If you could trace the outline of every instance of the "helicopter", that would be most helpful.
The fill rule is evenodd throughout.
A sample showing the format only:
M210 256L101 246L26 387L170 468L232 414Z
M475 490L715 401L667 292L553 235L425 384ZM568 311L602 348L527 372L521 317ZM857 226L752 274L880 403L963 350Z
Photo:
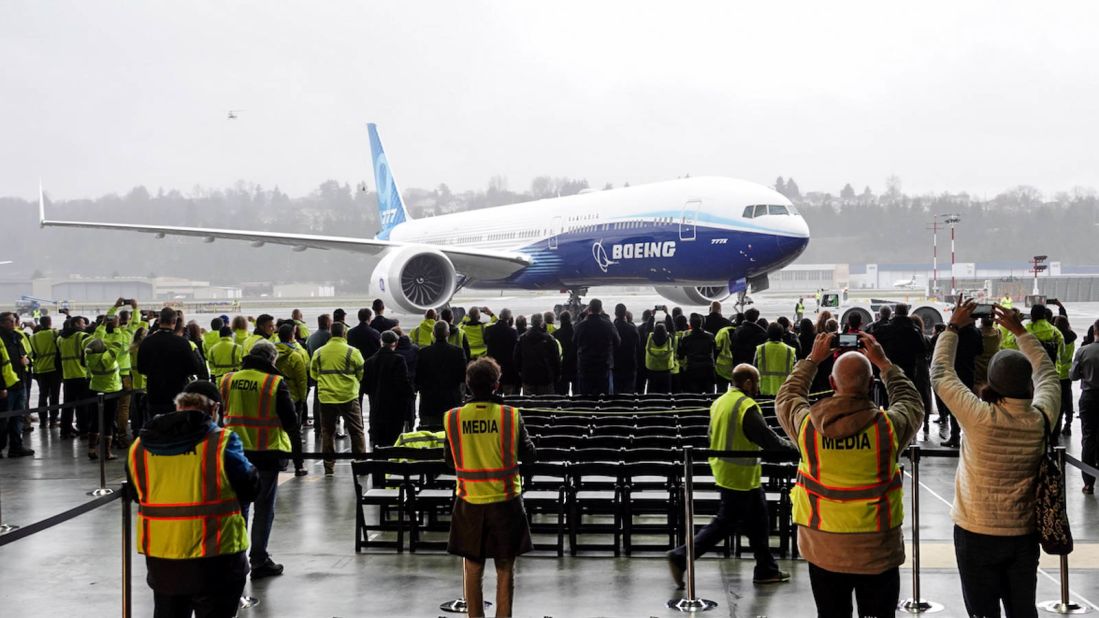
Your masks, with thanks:
M227 115L227 119L233 120L238 118L238 113L245 111L240 109L230 109Z

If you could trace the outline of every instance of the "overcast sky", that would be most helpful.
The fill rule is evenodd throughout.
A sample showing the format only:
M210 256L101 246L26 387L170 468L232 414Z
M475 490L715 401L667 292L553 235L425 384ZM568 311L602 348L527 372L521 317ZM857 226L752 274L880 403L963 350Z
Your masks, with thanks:
M0 195L34 196L40 176L54 198L93 196L143 185L151 188L225 187L241 179L301 196L326 179L373 184L365 122L376 121L400 187L483 188L492 175L504 175L512 189L525 189L535 175L586 177L593 185L652 182L682 175L725 175L771 184L778 175L795 177L802 189L838 192L845 182L881 192L887 175L900 176L905 192L968 190L987 197L1016 184L1032 184L1048 194L1078 185L1099 186L1099 70L1099 3L918 2L647 3L635 2L114 2L7 0L0 5ZM237 120L226 119L228 109L242 109Z

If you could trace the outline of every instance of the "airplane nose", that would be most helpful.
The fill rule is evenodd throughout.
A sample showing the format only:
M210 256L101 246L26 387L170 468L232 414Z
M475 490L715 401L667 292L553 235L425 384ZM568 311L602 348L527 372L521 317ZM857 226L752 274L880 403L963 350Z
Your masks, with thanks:
M797 228L798 232L804 236L806 240L806 245L808 240L810 233L807 223L802 216L798 215L796 218L797 222Z

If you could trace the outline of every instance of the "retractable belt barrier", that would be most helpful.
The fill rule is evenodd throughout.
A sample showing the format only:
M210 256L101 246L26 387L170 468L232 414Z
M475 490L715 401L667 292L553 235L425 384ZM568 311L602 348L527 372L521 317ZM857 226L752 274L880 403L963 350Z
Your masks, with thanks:
M145 391L126 390L105 394L80 400L73 402L65 402L61 404L11 411L0 413L0 419L27 415L44 413L94 404L99 401L99 397L103 397L104 400L121 398L130 394L143 392Z

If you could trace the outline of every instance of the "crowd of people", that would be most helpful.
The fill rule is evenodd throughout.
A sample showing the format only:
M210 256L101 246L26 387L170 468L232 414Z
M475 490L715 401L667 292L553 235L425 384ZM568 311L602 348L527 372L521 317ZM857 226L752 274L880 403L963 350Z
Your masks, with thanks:
M1084 462L1094 465L1099 392L1099 346L1092 345L1099 322L1078 338L1061 303L1031 306L1027 322L1018 310L999 306L977 317L974 303L962 304L929 331L904 303L883 307L868 325L853 311L843 323L825 309L809 320L799 299L793 321L782 315L769 322L754 307L727 317L716 301L704 315L660 305L642 310L639 321L624 303L608 315L596 298L581 312L518 314L473 306L459 320L451 309L430 310L410 329L389 316L382 300L357 311L353 325L343 309L320 315L312 331L296 309L287 318L219 315L205 328L173 308L144 313L132 299L120 299L95 321L68 314L58 330L49 315L24 325L13 312L0 314L3 411L28 410L32 379L38 385L38 406L73 404L59 411L5 418L0 445L10 458L34 454L22 441L35 424L66 439L86 439L90 459L132 444L127 468L149 521L140 544L150 561L150 581L161 604L193 602L194 590L215 584L201 568L181 577L176 559L234 555L222 566L240 580L283 573L266 550L273 523L278 472L293 462L295 474L308 474L301 456L304 428L316 427L324 454L349 434L352 453L403 443L414 430L446 443L459 477L456 520L512 522L496 552L477 551L458 525L452 531L451 550L467 558L466 581L479 583L484 558L494 557L509 589L513 559L530 546L511 506L479 513L476 509L519 497L516 461L536 457L516 410L504 405L511 396L719 393L710 414L712 449L785 449L802 454L798 483L792 495L801 551L810 563L814 594L823 615L850 613L852 590L864 616L895 605L904 553L897 455L922 431L927 440L934 411L945 447L969 446L961 452L954 512L956 550L969 612L996 616L1001 601L1012 616L1033 599L1037 550L1030 493L1045 436L1071 435L1073 380L1081 381L1080 418ZM696 538L697 556L709 550L737 526L745 527L754 549L758 584L787 581L766 549L766 517L757 462L715 459L710 461L722 496L721 512ZM156 504L196 504L186 517L228 516L216 542L200 539L185 551L156 544ZM147 480L183 465L146 454L224 459L214 495L190 496L181 484L166 489ZM457 420L461 414L511 435L486 460L473 457L488 442ZM760 415L756 397L772 398L785 439L769 428ZM681 578L686 553L680 547L668 554L673 576ZM1085 474L1083 492L1093 494L1094 478ZM333 475L336 462L327 457L323 472ZM845 494L847 487L863 487L856 499ZM94 396L104 395L102 420ZM245 537L250 510L253 516L249 542Z

